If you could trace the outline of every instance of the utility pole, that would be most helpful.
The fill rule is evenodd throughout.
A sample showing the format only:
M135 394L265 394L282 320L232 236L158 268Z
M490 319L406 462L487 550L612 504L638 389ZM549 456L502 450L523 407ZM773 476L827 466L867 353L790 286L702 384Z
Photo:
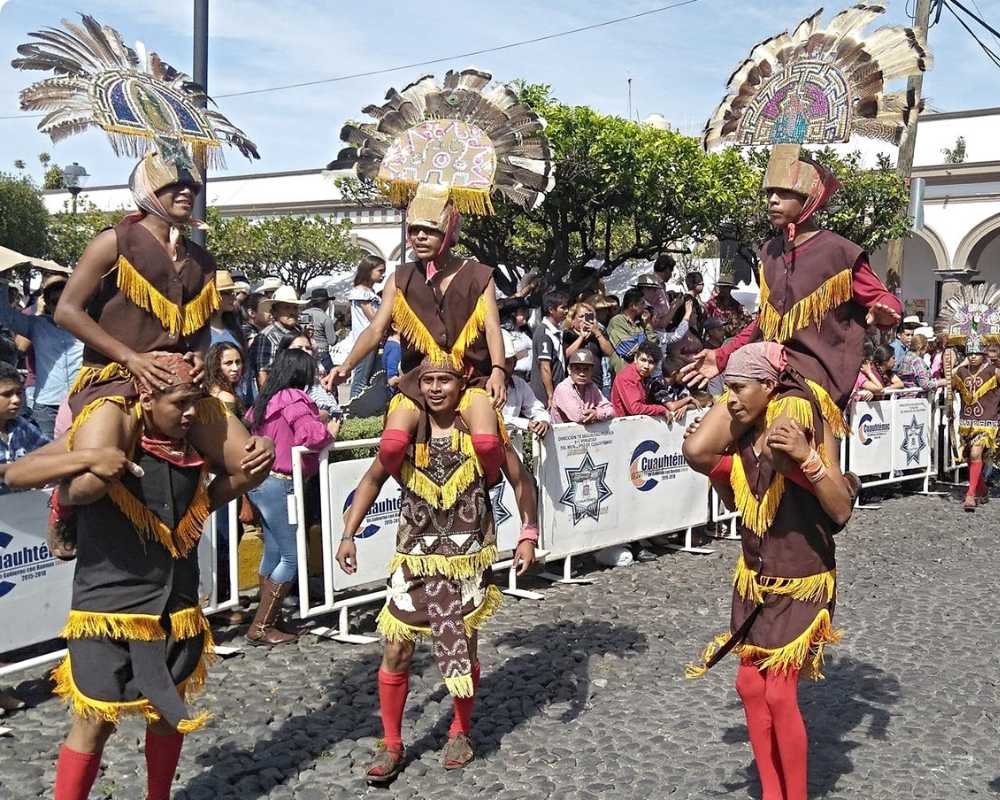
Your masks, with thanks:
M207 97L208 85L208 41L209 19L209 0L194 0L193 41L193 80L201 86ZM205 148L195 154L195 162L202 174L205 184L194 202L193 217L205 221L207 209L207 160L205 156ZM205 242L205 231L196 229L191 231L191 239L204 246ZM204 99L199 105L206 107Z
M907 192L909 192L917 132L917 127L919 112L915 109L904 131L898 152L897 167L897 174L901 176L906 183ZM889 241L887 255L887 280L890 289L899 289L902 285L904 240ZM916 9L913 27L921 43L926 47L930 13L931 0L917 0ZM908 93L913 95L918 109L922 96L923 73L919 72L908 79L907 88Z

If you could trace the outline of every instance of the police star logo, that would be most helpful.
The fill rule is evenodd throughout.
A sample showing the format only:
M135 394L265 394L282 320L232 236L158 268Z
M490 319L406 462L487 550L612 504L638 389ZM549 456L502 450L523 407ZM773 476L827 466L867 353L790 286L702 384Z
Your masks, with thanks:
M904 422L903 429L904 433L900 448L906 457L906 466L913 464L919 465L922 452L927 447L924 424L918 421L914 415L909 425Z
M572 510L573 526L588 517L598 522L601 504L613 494L605 481L608 463L595 464L588 451L577 468L564 468L568 485L558 502Z
M512 514L505 504L504 499L506 484L501 482L490 491L491 500L495 526L498 527L511 518Z

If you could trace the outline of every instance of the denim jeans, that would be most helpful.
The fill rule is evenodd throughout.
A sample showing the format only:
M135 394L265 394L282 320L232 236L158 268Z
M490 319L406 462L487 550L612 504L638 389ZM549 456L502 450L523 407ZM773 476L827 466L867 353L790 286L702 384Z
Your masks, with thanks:
M250 498L258 510L262 519L264 542L264 551L259 571L260 575L278 583L287 583L297 576L297 557L296 528L288 520L288 497L293 496L293 481L280 478L270 475L264 482L250 493Z
M352 376L350 397L353 399L362 393L367 386L375 370L377 353L377 349L364 357L358 364L352 372Z
M44 435L50 440L54 438L54 430L56 417L58 413L59 407L55 406L35 404L30 410L36 424Z

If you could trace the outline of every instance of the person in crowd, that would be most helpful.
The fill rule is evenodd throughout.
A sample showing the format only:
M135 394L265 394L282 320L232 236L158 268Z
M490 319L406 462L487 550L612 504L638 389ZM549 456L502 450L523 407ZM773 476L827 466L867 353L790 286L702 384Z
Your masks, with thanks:
M690 323L690 330L694 338L699 339L703 337L703 325L706 315L705 307L701 300L704 290L704 279L701 273L697 271L692 271L685 274L686 295L693 301L693 311Z
M533 345L531 329L528 322L530 308L525 301L518 301L505 307L502 313L502 328L511 335L517 358L514 368L514 372L526 381L530 381L532 366L532 351Z
M928 391L945 385L946 381L933 379L927 366L924 358L927 352L928 340L924 335L915 332L910 339L909 349L902 360L896 368L896 375L904 387L918 387L924 391Z
M569 375L555 387L550 406L551 417L554 423L572 422L586 424L611 419L615 414L615 409L601 392L594 380L594 373L597 363L596 357L588 349L577 349L568 359Z
M243 354L239 346L229 341L222 341L212 345L206 357L205 364L204 385L207 393L221 402L229 412L241 418L245 415L246 407L239 390L245 372Z
M716 281L713 295L705 306L706 321L711 318L718 319L722 324L724 339L732 337L739 333L745 326L751 322L751 316L742 304L732 296L732 292L736 285L735 275L731 269L723 269ZM716 347L719 345L706 345L710 347Z
M725 450L716 453L709 474L713 486L730 509L741 507L736 498L751 493L762 503L771 483L769 472L789 479L770 519L742 516L737 522L743 549L736 568L729 630L707 647L699 663L688 666L688 678L700 677L730 650L740 657L735 687L741 699L764 798L806 800L808 737L797 699L799 677L819 679L825 647L840 640L832 624L836 594L835 535L849 522L859 485L854 475L843 475L835 458L826 463L819 452L836 453L838 444L828 427L822 443L811 438L803 426L787 417L770 426L766 420L786 365L783 346L770 341L745 345L730 356L725 373L729 411L745 427L731 455ZM693 423L688 435L695 433L699 423Z
M984 465L988 463L1000 444L998 437L998 426L1000 422L1000 388L997 370L985 355L982 343L977 337L968 336L965 347L966 362L954 371L952 384L961 396L961 410L959 420L959 434L969 466L969 485L963 507L968 512L974 512L977 506L989 500L984 474Z
M244 352L246 348L246 343L238 317L236 299L236 285L228 271L224 270L217 270L215 274L216 286L220 299L219 307L213 312L210 322L211 344L227 341L238 346Z
M242 326L243 338L249 350L257 336L271 323L270 314L266 305L262 311L259 304L267 299L262 293L252 292L246 298L242 306L246 319Z
M306 301L300 300L294 288L284 284L276 289L272 298L262 300L258 306L258 313L262 311L269 313L272 321L255 339L249 353L249 362L258 387L262 387L266 382L271 365L277 354L278 347L285 337L300 334L302 330L299 324L299 314Z
M401 346L399 328L394 322L390 327L390 331L383 345L382 362L382 367L385 374L389 398L396 394L400 378Z
M385 278L386 267L384 259L367 253L360 261L354 276L353 287L348 296L351 309L351 334L355 347L358 340L374 319L382 301L373 288ZM350 399L359 395L367 385L375 369L377 350L377 342L354 368L351 379Z
M0 361L0 495L5 494L10 490L5 480L5 474L10 464L22 456L39 448L50 441L35 423L20 413L24 404L24 381L18 370L11 365Z
M986 357L995 368L1000 367L1000 344L994 344L989 344L986 348Z
M702 330L703 341L706 347L715 348L719 348L724 344L726 337L726 331L725 324L721 319L713 317L706 317L703 323Z
M327 287L317 287L310 290L307 300L307 305L301 313L301 318L307 318L312 341L316 356L324 371L329 371L333 365L329 355L330 348L337 342L337 336L334 321L328 313L329 304L331 299Z
M862 383L862 388L871 392L876 399L882 397L887 389L903 388L903 383L895 371L896 362L893 350L890 346L882 345L874 349L871 361L871 369L866 375L866 380Z
M265 276L260 282L254 291L260 294L266 299L271 299L275 293L283 284L281 278L276 276Z
M38 315L25 315L10 305L8 288L0 284L0 324L30 342L35 370L35 383L32 416L43 434L49 439L53 438L55 419L63 399L69 394L83 358L83 342L54 320L67 279L61 275L50 275L42 284L45 313Z
M334 312L334 320L335 342L330 344L338 343L342 341L350 335L351 330L347 322L346 315L341 311Z
M615 350L615 355L611 358L614 371L619 372L634 356L639 346L645 341L657 341L657 335L651 327L642 322L642 316L648 307L641 289L633 287L624 293L621 303L621 313L611 318L607 331L607 337Z
M451 363L437 364L426 359L416 369L430 419L430 435L425 463L420 464L411 448L395 475L402 489L396 553L389 567L388 598L378 618L378 628L386 640L378 676L378 695L385 743L366 773L369 782L382 784L393 780L404 764L402 725L415 639L430 632L434 655L454 704L454 716L443 755L444 769L460 769L474 759L471 719L480 675L477 632L499 608L503 597L491 581L491 567L496 555L496 533L487 480L475 466L476 456L458 408L463 392L464 373ZM344 534L335 558L344 572L351 575L359 568L355 535L390 473L377 458L357 486L345 520ZM519 575L534 561L537 525L524 523L513 560ZM423 479L414 483L401 476L418 471ZM446 491L459 474L468 476L451 491ZM458 508L471 509L471 513L454 513Z
M195 367L179 354L153 354L150 359L176 378L166 389L150 389L137 382L140 415L132 460L116 447L75 448L67 454L64 441L56 441L10 465L6 478L12 487L22 489L57 483L68 504L76 506L80 550L74 574L71 611L61 636L67 640L68 655L53 672L54 693L70 705L73 720L57 760L54 796L58 800L81 800L88 796L99 770L105 744L123 716L134 715L147 719L145 748L148 800L168 800L185 735L203 726L209 714L192 714L187 703L204 684L212 654L212 633L200 607L198 545L207 515L242 493L270 468L270 459L260 460L248 472L250 480L211 470L188 439L206 400L196 380Z
M236 305L238 310L242 311L243 304L245 303L246 299L250 292L250 286L244 274L232 274L234 282Z
M603 358L614 356L614 349L597 321L596 310L592 304L585 302L578 302L571 307L563 324L562 340L564 356L568 364L573 355L583 349L593 354L594 367L592 371L592 377L599 390L604 385Z
M537 398L549 408L555 387L566 377L565 354L563 347L562 326L567 314L568 299L565 293L558 291L550 291L543 296L542 303L543 318L533 334L531 385Z
M337 400L323 385L321 380L322 366L317 360L316 365L316 380L307 388L307 392L319 410L324 423L334 420L341 422L343 418L343 412ZM279 344L278 355L287 350L301 350L316 359L314 347L310 336L304 332L285 337Z
M671 301L662 281L653 272L639 276L634 287L641 290L646 306L644 313L648 313L647 323L658 332L665 330L669 327L671 320Z
M855 383L852 400L869 401L875 398L875 390L866 386L866 384L878 385L878 392L882 390L881 384L873 377L874 371L873 359L876 346L871 339L865 338L863 345L863 358L857 379Z
M606 331L610 323L611 319L620 313L621 308L620 299L615 295L611 294L593 295L593 302L597 311L597 321Z
M922 325L918 316L907 316L903 320L900 326L896 337L891 343L891 347L897 364L901 364L906 353L909 349L910 343L914 330Z
M507 376L507 395L503 410L503 417L506 424L518 419L527 419L527 428L542 438L547 432L551 421L551 417L526 380L516 373L518 358L514 336L504 329L505 365Z
M656 342L648 341L640 345L632 362L615 375L611 399L615 414L619 417L641 415L664 418L671 422L674 417L674 410L687 406L687 402L676 401L673 408L663 404L648 402L648 382L662 359L662 352Z
M261 517L265 550L259 567L260 603L246 636L250 644L268 646L287 643L298 639L297 635L282 619L282 602L291 589L298 570L296 528L289 521L289 499L293 493L292 468L292 449L298 445L317 452L330 444L339 430L340 420L332 419L324 425L316 405L306 392L315 383L316 365L311 354L297 349L288 349L275 358L261 391L248 415L251 431L275 441L275 457L273 469L263 482L249 494ZM317 473L319 465L315 455L305 455L302 461L304 478Z
M681 376L681 371L686 362L685 358L677 353L668 353L663 359L661 366L661 376L657 378L651 378L647 395L648 402L661 405L669 409L677 419L682 418L688 408L700 409L700 404L693 395Z

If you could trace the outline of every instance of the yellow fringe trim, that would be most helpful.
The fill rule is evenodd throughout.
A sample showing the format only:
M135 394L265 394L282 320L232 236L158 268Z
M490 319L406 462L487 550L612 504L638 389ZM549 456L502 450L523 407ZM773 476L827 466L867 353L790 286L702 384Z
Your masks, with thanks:
M194 606L170 614L171 633L174 639L181 640L195 637L210 631L209 623L200 607Z
M210 511L205 477L206 473L203 467L196 493L185 513L173 532L156 515L118 481L109 484L108 495L119 511L128 518L144 538L154 539L164 546L173 558L181 558L187 555L200 539L203 532L204 524Z
M739 651L740 656L751 660L761 671L770 670L781 672L797 668L801 670L802 676L812 680L822 679L823 650L825 645L840 642L843 633L833 629L829 610L823 607L808 628L794 640L779 648L765 648L754 645L746 644L734 649Z
M831 429L834 436L842 439L849 435L849 429L843 414L824 387L812 380L806 379L806 382L819 404L822 416Z
M458 579L478 576L495 562L497 555L496 545L488 545L476 553L450 556L438 555L415 555L396 553L390 563L388 570L390 575L405 565L413 576L439 576Z
M209 396L199 399L196 405L196 418L199 423L208 424L224 420L232 415L228 408L218 398Z
M117 264L118 271L117 284L120 291L135 305L147 311L158 319L168 333L172 335L190 335L197 332L207 324L214 312L221 308L221 299L213 279L207 281L195 299L186 304L181 308L168 299L155 287L123 256L119 256Z
M146 614L110 613L70 610L67 622L59 634L60 638L71 639L96 638L100 637L118 640L154 641L165 639L165 634L158 616Z
M825 281L815 290L797 302L783 314L778 312L769 302L770 293L764 275L764 270L760 270L760 308L758 324L764 339L768 341L785 342L797 331L810 325L820 323L829 311L850 300L853 294L851 269L844 269Z
M386 602L377 618L377 630L389 641L414 641L421 638L427 638L432 634L429 627L414 626L401 621L391 614ZM502 592L495 586L491 584L486 587L484 601L464 618L465 635L470 636L485 625L488 620L493 617L502 605L503 601Z
M72 451L76 434L79 429L100 406L109 402L119 406L125 414L133 413L139 410L138 402L129 403L123 396L107 396L95 399L86 405L74 419L67 433L67 451Z
M442 487L438 485L408 460L404 461L401 468L402 482L407 489L423 499L435 508L445 510L454 506L459 496L483 474L481 466L477 458L469 458L454 471Z
M402 292L398 291L395 296L392 312L392 318L401 333L415 348L428 357L434 365L449 365L457 369L462 369L465 350L484 332L486 317L486 302L484 296L480 296L471 315L463 327L451 349L447 352L439 346L418 316L409 305Z
M95 384L118 380L133 381L133 374L122 365L116 362L112 362L102 367L81 366L69 391L69 397Z
M785 479L780 473L776 473L763 498L758 500L750 489L739 453L734 453L730 478L736 502L744 523L748 528L759 536L763 536L774 520L785 489Z
M460 415L471 408L472 398L476 396L482 396L492 403L489 393L484 389L476 387L472 387L464 390L459 402L457 410ZM498 433L502 442L505 446L510 443L509 434L500 409L495 412L497 416ZM462 449L462 453L472 456L476 454L471 444L471 438L467 435L463 433L464 438L464 443L468 445L468 449Z
M744 559L741 554L733 576L733 583L740 597L758 604L763 603L765 595L770 594L788 596L795 600L805 602L830 602L836 597L836 569L804 577L792 578L763 577L764 583L760 582L758 573L746 566Z
M959 430L959 437L969 440L968 445L982 446L987 449L994 450L1000 446L1000 431L996 428L986 427L975 425L960 425Z
M688 679L694 679L699 678L705 675L708 669L707 664L719 649L723 645L728 641L730 634L724 633L716 636L705 648L700 657L700 663L689 663L686 667L684 676Z
M420 408L415 402L403 393L397 393L391 400L389 404L387 413L390 414L399 407L409 411L419 412Z
M421 442L414 445L414 465L418 468L425 468L429 466L429 445L425 442Z
M483 216L493 215L495 211L489 191L485 190L462 187L450 187L449 191L451 200L455 208L459 213ZM396 180L388 180L384 178L376 178L375 183L376 187L385 194L391 205L400 208L405 207L415 196L418 184L414 181Z
M815 425L812 403L805 398L794 396L784 396L770 401L767 407L765 419L769 428L779 416L786 416L799 424L808 431L815 431Z
M968 405L976 405L987 393L998 388L998 383L996 374L994 374L982 384L979 388L972 392L963 380L956 376L954 382L964 402Z
M444 677L444 683L449 692L453 697L466 698L471 698L474 694L474 688L471 674L449 677Z

